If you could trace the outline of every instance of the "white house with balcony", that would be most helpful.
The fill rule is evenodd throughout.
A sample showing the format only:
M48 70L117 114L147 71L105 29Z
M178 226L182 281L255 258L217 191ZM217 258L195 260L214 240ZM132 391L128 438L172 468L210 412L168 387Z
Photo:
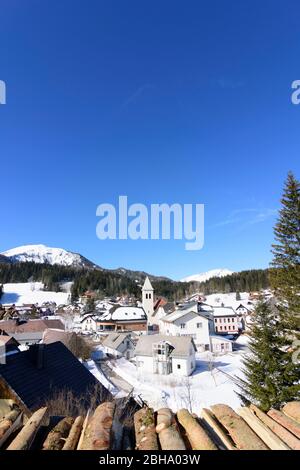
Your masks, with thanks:
M135 351L136 365L139 374L152 374L167 375L172 374L178 376L190 376L195 369L196 365L196 361L195 357L196 347L193 340L190 336L182 337L169 336L158 334L141 336L138 341Z

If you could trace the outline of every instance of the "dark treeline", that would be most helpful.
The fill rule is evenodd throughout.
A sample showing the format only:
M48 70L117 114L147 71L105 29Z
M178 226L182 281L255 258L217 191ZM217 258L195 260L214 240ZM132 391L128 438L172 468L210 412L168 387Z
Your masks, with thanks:
M268 269L261 269L257 270L249 270L243 271L236 273L220 278L214 277L203 283L198 284L199 286L199 290L205 293L206 295L216 293L243 292L259 291L261 289L265 289L269 287L269 282Z
M72 281L78 276L82 276L85 274L85 270L80 270L65 266L30 262L23 262L25 263L0 264L0 284L9 283L32 282L36 282L38 281L43 282L47 290L59 290L59 282L66 281Z
M89 271L85 271L85 273L78 276L74 279L74 283L72 287L72 300L76 299L87 290L97 291L100 297L107 296L124 295L128 295L140 297L140 288L137 283L127 277L104 270L93 270Z
M26 263L0 264L0 284L18 282L35 282L39 281L44 283L45 289L53 291L59 291L59 283L66 281L74 281L72 289L72 300L76 299L87 290L93 290L98 292L99 296L129 295L139 297L141 288L139 283L127 276L119 274L109 270L89 270L57 265L41 264L31 262ZM152 282L156 296L163 296L170 300L178 301L196 292L204 292L205 294L244 291L256 291L269 286L268 277L268 270L251 270L237 273L221 278L212 278L204 283L185 283L166 280L153 280Z

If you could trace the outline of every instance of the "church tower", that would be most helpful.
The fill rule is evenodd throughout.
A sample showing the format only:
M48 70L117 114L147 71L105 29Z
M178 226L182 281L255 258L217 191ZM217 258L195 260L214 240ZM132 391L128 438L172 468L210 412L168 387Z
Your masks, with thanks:
M148 277L146 277L142 290L142 305L146 313L148 320L149 321L153 315L154 311L154 290Z

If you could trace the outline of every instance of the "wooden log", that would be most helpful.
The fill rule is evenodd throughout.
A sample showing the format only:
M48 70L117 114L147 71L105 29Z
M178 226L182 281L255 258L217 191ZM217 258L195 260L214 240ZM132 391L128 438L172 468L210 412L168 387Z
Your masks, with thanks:
M77 447L77 450L81 450L84 438L85 433L90 417L90 409L89 409L85 418L82 429L79 440Z
M193 450L217 450L217 447L208 434L196 420L187 409L182 409L177 412L177 417L179 422L186 431L187 437Z
M75 420L72 426L68 436L63 446L62 450L75 450L79 440L80 435L82 430L84 419L82 416L78 416Z
M290 450L290 448L275 434L263 423L257 418L249 408L244 407L237 410L238 414L242 417L251 428L262 440L271 450Z
M300 438L300 424L298 423L294 420L290 418L283 413L277 410L273 409L272 409L267 412L270 417L283 426L296 436L299 440Z
M168 408L162 408L157 411L157 419L156 432L158 433L172 425L173 418L173 414L172 411Z
M238 449L243 450L267 450L268 448L264 443L254 432L248 425L232 408L227 405L218 404L211 406L211 408L214 414L221 424L226 428L228 432Z
M85 430L81 447L82 450L109 450L111 446L111 433L113 420L115 409L115 404L112 402L104 402L96 408L94 414L89 421Z
M251 411L269 428L285 443L293 450L300 450L300 441L291 433L286 429L271 418L257 407L251 403L250 407Z
M171 410L167 408L164 408L157 411L157 422L156 431L158 434L160 445L162 450L186 450L185 444L180 434L179 429L174 416Z
M225 433L223 429L215 418L212 412L208 409L203 408L201 412L201 416L205 423L218 437L226 449L231 450L237 450L237 449L228 434Z
M158 450L158 445L157 434L155 428L155 424L154 413L152 409L148 408L143 408L134 414L134 423L136 442L136 448L139 450Z
M300 402L298 401L288 402L282 409L282 412L287 416L295 420L299 423L300 423Z
M162 450L186 450L186 447L184 442L175 423L174 423L170 426L160 431L158 435L160 444Z
M74 419L70 417L67 417L60 420L58 424L50 431L46 439L43 444L43 450L60 450L62 449L66 439L68 436L72 426L74 422Z
M25 425L8 447L7 450L25 450L29 449L35 437L37 432L46 416L47 410L47 406L36 411L29 419Z
M18 416L14 421L12 424L2 437L1 439L0 437L0 449L4 446L6 442L10 437L13 433L16 433L16 431L23 427L24 423L23 424L23 419L24 417L23 412L20 412Z
M0 425L0 439L2 438L15 421L19 415L20 414L20 410L16 409L11 411L5 416L5 418L1 420Z

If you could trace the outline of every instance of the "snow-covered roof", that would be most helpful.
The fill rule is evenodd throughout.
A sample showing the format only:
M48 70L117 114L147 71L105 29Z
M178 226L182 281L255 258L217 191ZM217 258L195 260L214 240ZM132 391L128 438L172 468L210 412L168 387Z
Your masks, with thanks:
M190 302L185 304L184 304L180 307L167 315L161 318L162 321L165 321L171 323L185 316L190 313L194 313L195 315L200 316L206 319L209 319L210 315L211 312L212 314L212 309L209 305L205 304L201 304L200 309L201 309L199 312L199 306L198 302Z
M213 311L213 315L214 317L225 316L238 316L232 307L219 306L221 307L214 307Z
M143 307L129 306L121 306L104 313L99 317L99 321L126 321L143 320L147 320L147 317Z
M161 320L166 322L168 323L172 323L179 319L184 317L189 314L194 314L194 316L205 318L207 321L208 319L207 315L197 311L197 309L179 309L181 310L176 310L170 314L166 316L161 318Z
M226 342L232 343L232 341L231 340L226 338L225 336L211 335L210 334L210 338L215 341Z

